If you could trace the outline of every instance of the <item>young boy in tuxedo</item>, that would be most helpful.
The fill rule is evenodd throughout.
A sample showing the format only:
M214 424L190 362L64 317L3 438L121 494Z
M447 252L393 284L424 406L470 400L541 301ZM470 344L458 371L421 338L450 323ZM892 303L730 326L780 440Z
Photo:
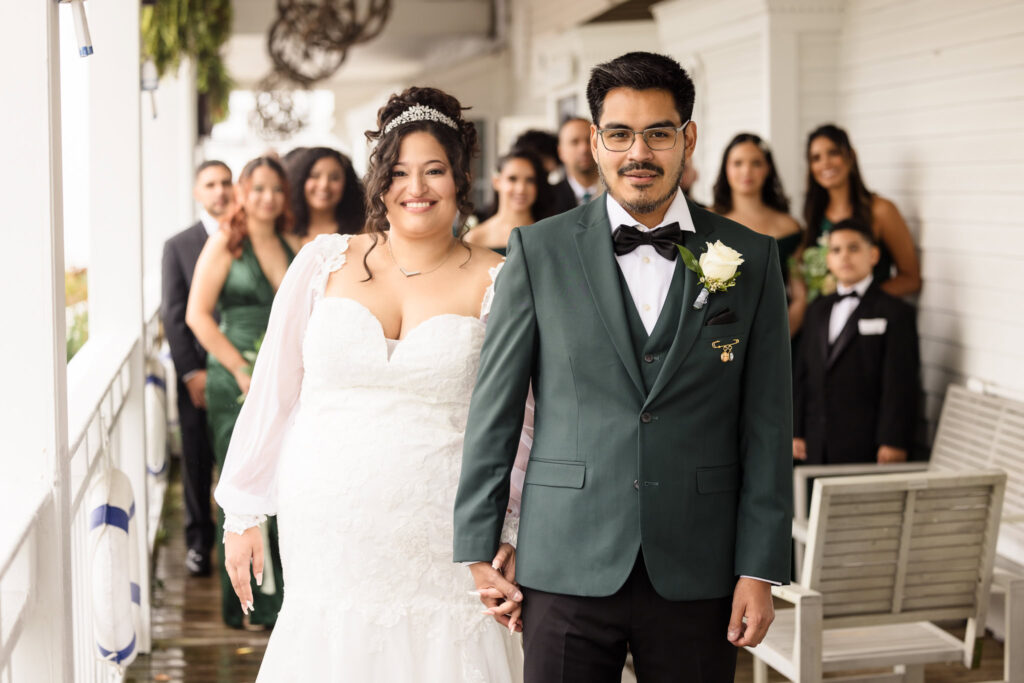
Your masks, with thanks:
M836 223L828 237L827 265L837 281L837 291L810 304L804 322L804 338L797 356L794 384L794 425L793 458L815 464L882 462L905 462L913 443L917 411L919 356L915 311L911 306L883 291L872 279L872 270L880 255L870 228L852 218Z

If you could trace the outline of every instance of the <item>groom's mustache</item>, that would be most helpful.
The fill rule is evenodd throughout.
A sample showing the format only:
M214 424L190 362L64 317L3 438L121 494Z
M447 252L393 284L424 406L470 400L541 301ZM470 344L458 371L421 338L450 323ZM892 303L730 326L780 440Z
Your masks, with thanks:
M618 169L617 173L621 176L634 171L641 170L650 171L655 173L660 176L664 175L664 169L650 162L634 162L622 167Z

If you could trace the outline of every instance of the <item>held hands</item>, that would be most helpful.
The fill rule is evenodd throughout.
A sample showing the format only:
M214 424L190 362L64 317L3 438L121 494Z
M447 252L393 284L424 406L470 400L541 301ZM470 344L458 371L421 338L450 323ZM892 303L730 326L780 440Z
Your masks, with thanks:
M247 364L244 364L234 371L232 374L238 385L242 396L247 395L251 382L251 366Z
M515 548L510 544L502 543L492 563L477 562L470 565L470 569L481 601L487 608L484 613L492 615L498 622L513 632L522 630L521 612L522 608L522 593L514 582L515 574Z
M207 374L206 370L196 370L192 375L185 383L191 403L198 409L206 409L206 405L205 390L207 378Z
M806 448L806 441L802 438L793 438L793 459L798 460L805 461L807 457Z
M774 610L771 593L771 585L766 582L742 576L737 582L734 592L732 613L728 628L727 639L737 647L754 647L761 642L774 618Z
M881 464L906 462L908 454L906 449L899 448L883 445L878 448L877 457L877 462Z
M241 603L243 614L253 609L253 598L250 580L250 561L257 585L261 585L264 561L264 555L262 537L259 526L247 528L242 534L227 532L224 537L225 565L233 588Z

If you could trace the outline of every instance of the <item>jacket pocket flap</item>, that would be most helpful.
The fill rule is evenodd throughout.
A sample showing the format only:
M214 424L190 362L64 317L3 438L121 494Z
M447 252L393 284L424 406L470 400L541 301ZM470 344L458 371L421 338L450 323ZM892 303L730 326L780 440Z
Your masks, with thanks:
M737 463L726 466L703 468L697 470L697 486L698 492L704 494L730 491L738 489L739 469Z
M525 478L525 484L557 487L582 488L584 483L586 466L584 462L552 461L531 458L528 462Z

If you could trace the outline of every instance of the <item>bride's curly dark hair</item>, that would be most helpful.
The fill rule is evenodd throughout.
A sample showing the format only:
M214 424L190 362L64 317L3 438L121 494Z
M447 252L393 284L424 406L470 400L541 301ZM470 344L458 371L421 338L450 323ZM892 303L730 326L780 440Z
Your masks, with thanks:
M401 142L408 133L423 131L430 133L443 146L452 170L455 185L458 216L457 234L462 234L465 221L473 213L473 204L470 198L472 183L470 166L471 160L479 152L476 128L462 117L462 112L470 107L463 107L456 98L436 88L414 86L391 96L377 114L377 129L365 132L368 141L377 143L369 158L369 165L364 183L367 201L367 219L364 231L373 236L373 243L366 255L375 248L379 239L386 239L388 224L383 197L390 188L392 181L392 169L398 161ZM431 107L456 122L457 130L441 122L425 120L400 124L385 135L383 131L392 120L416 105Z

